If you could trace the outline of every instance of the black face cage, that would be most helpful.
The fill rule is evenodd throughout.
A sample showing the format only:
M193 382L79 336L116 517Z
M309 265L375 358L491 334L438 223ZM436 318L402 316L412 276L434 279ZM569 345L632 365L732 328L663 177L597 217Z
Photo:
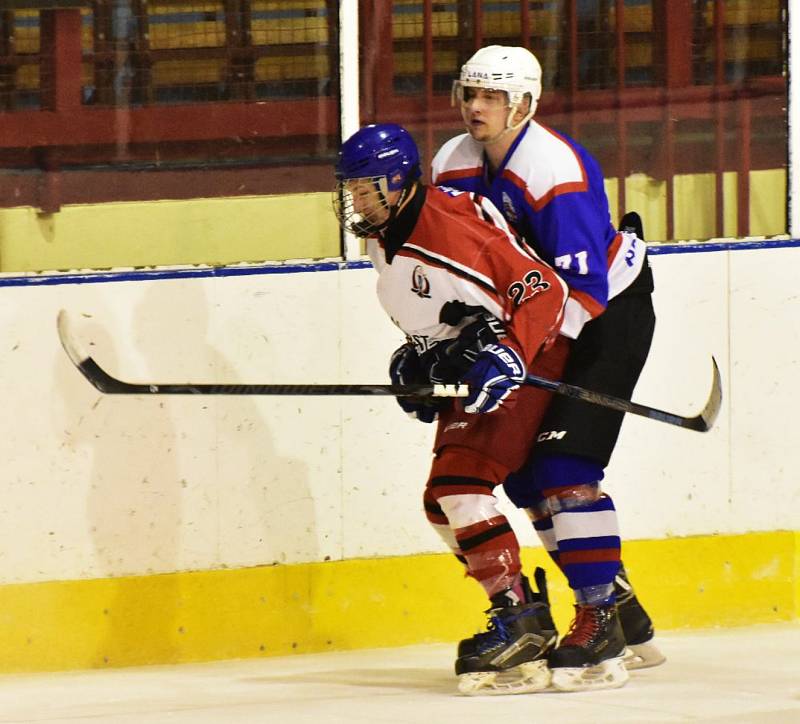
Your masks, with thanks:
M340 225L344 230L359 237L364 237L376 234L384 228L391 217L391 208L387 198L387 184L385 175L338 180L332 195L333 208Z

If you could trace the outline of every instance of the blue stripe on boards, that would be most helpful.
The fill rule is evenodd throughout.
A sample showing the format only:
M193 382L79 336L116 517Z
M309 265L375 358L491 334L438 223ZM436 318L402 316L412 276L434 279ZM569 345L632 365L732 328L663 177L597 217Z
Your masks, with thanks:
M0 287L31 286L43 286L67 284L101 283L157 280L164 279L180 279L322 272L371 268L372 264L368 259L348 262L338 261L240 266L202 267L130 270L122 271L96 271L61 273L45 273L18 275L0 275ZM761 249L800 247L800 239L707 242L649 245L647 253L652 255L699 253Z
M800 239L762 239L757 240L710 241L698 242L687 242L667 244L649 244L647 248L649 255L699 253L726 251L737 251L759 249L794 247L800 246Z
M144 281L170 279L184 279L302 273L372 268L372 263L367 261L341 262L334 261L303 264L280 264L257 266L244 266L172 269L155 269L116 271L90 271L86 272L42 274L19 276L0 276L0 287L25 286L48 286L52 285Z

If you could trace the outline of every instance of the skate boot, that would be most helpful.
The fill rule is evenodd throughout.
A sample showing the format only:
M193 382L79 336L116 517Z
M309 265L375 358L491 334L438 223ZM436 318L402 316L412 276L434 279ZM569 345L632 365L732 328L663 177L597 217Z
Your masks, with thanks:
M525 596L524 603L540 603L545 604L537 609L537 616L542 630L553 631L557 637L557 630L551 615L545 570L538 566L534 572L534 579L537 591L533 591L526 576L521 575L521 583ZM486 638L492 636L492 630L476 634L459 642L457 656L459 658L470 655L476 651L481 641Z
M487 632L470 639L470 650L457 658L455 665L459 692L466 695L487 694L517 694L545 690L550 682L550 674L547 664L547 655L555 643L557 636L555 628L543 629L540 622L541 609L546 607L542 601L492 607L488 612L490 619Z
M625 656L625 665L628 670L652 667L659 665L665 661L665 657L653 642L654 632L653 626L650 618L638 600L627 576L625 569L622 565L614 583L618 612L620 621L627 645Z
M621 687L630 677L623 661L626 645L616 606L613 602L609 605L575 605L576 616L569 631L549 657L553 688L562 691L581 691Z

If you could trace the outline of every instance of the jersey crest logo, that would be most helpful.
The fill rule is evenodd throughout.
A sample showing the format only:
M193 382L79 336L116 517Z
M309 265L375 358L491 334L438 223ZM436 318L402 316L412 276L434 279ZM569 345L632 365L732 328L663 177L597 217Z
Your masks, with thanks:
M503 214L508 221L515 223L518 221L518 216L510 196L505 192L503 192L502 197Z
M412 275L412 282L411 291L421 298L430 298L430 283L425 274L421 266L417 265L413 270Z
M524 302L538 294L545 291L551 287L550 283L542 280L542 274L537 270L531 270L524 276L522 281L516 281L510 285L507 291L507 296L514 301L515 306L519 307Z

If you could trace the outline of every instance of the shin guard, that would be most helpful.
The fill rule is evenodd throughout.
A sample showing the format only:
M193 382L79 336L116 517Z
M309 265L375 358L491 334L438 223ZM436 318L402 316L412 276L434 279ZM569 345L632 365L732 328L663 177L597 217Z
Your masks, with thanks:
M463 449L445 449L436 458L425 494L426 515L457 556L463 557L470 575L482 585L489 598L503 591L519 585L520 562L519 543L507 519L497 507L497 500L493 493L494 488L508 473L502 466ZM451 538L442 530L445 519L450 530Z

